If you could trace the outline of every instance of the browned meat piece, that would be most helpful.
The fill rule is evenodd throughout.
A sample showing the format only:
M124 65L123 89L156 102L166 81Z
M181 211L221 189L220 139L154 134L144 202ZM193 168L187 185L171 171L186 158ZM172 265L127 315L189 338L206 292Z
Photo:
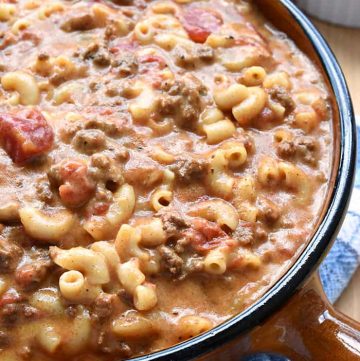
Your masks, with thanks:
M19 260L22 254L22 250L20 247L13 243L5 239L0 239L0 273L5 273L13 271L17 266Z
M175 251L169 247L165 246L161 246L158 248L160 256L163 262L164 267L172 274L174 275L178 275L181 273L184 262L182 258L178 255L177 255Z
M196 77L189 75L177 80L172 81L166 80L161 83L160 88L163 92L159 99L159 109L160 115L165 116L173 117L177 125L184 128L193 129L203 108L203 103L202 96L206 94L206 89Z
M329 118L331 109L329 105L329 102L322 98L319 98L311 104L316 113L320 116L321 120L325 120Z
M82 153L88 154L92 154L100 151L104 149L106 144L106 137L104 133L100 130L96 129L89 129L83 130L78 131L72 142L73 147L78 151Z
M184 267L183 266L184 272L184 274L199 272L203 271L204 265L203 259L198 257L189 257L187 261Z
M117 296L113 294L111 294L101 293L95 300L93 305L92 316L94 318L97 320L102 320L108 318L112 314L114 307L114 303L115 299Z
M316 165L318 160L318 157L319 145L316 139L307 136L303 136L296 139L295 143L297 154L303 161L311 165Z
M160 211L159 214L163 224L164 231L166 232L167 238L178 236L178 238L181 234L181 231L189 227L189 224L185 219L179 212L172 210L167 210L165 207L164 210Z
M66 20L61 26L61 29L66 32L81 31L90 30L95 28L96 24L93 17L90 13L82 13L74 15L73 15Z
M287 115L291 113L295 108L295 103L288 92L283 88L278 86L276 86L276 87L269 90L269 93L272 100L279 103L284 107L286 111L285 114Z
M77 307L73 305L68 306L65 310L65 314L70 318L73 319L77 316L78 312Z
M104 132L106 135L111 136L118 136L123 134L126 130L126 120L124 119L118 119L116 120L112 119L96 118L92 118L94 119L89 119L84 122L84 125L85 129L98 129Z
M185 67L195 67L199 61L209 62L209 61L213 60L214 56L214 50L210 46L199 44L197 44L189 49L182 46L178 44L173 50L173 55L177 64L177 65Z
M136 73L138 69L138 61L134 54L130 53L121 53L121 54L117 59L113 60L111 64L117 74L121 77L126 77L132 75Z
M201 179L205 176L208 163L207 161L200 159L195 159L189 156L184 157L180 157L170 168L175 174L178 180L185 183L189 183Z
M37 250L32 256L32 263L27 263L17 268L15 274L15 280L18 285L22 288L27 289L31 289L37 286L45 279L48 274L48 272L53 265L53 263L49 256L47 251Z
M21 304L13 303L9 303L11 304L6 304L0 308L0 320L6 325L11 325L17 322L21 317Z
M0 310L0 319L4 324L9 326L15 323L20 322L26 318L29 319L33 319L37 318L40 314L39 310L33 307L23 303L11 303L3 306Z
M296 157L302 161L309 164L313 166L317 164L318 158L319 145L316 139L306 136L300 136L291 141L284 141L280 142L277 146L277 154L281 157L285 159L293 157Z
M135 2L132 0L110 0L113 2L118 5L127 6L131 5Z
M54 194L51 189L50 186L49 182L48 182L45 180L39 180L36 184L36 191L39 199L44 202L48 204L51 204L54 200Z
M120 186L124 183L124 179L123 170L122 166L116 165L113 159L106 155L100 153L98 154L94 154L91 158L90 168L89 171L91 175L95 180L100 181L106 183L108 189L114 191ZM115 189L110 189L113 187Z
M211 47L206 45L202 45L198 44L193 49L195 57L203 61L210 61L214 59L214 51Z
M40 315L40 312L36 308L32 307L24 302L24 297L17 291L13 288L10 288L0 299L0 322L6 325L6 326L10 326L15 323L24 320L24 318L34 318Z
M62 141L66 143L71 142L78 132L84 129L95 129L103 131L106 135L112 137L116 137L123 134L126 130L126 119L117 119L117 120L100 117L88 119L83 120L83 119L77 121L67 122L61 127L59 131L59 135Z
M263 197L261 198L260 198L258 202L259 216L261 220L270 225L271 225L277 222L280 217L281 214L279 208L270 200Z
M268 233L264 229L260 223L256 222L247 222L241 221L238 226L232 234L232 237L238 241L242 245L251 245L257 242L263 242L268 238Z
M101 66L104 67L109 66L111 61L111 56L107 49L103 46L102 46L98 43L93 43L88 46L83 55L83 58L86 60L91 59L95 65Z
M283 140L278 144L276 149L279 156L285 159L289 158L295 155L296 151L296 148L293 141L287 141Z
M10 345L11 340L8 334L4 331L0 331L0 349L3 349Z
M125 169L125 178L128 183L133 184L139 185L139 183L146 188L153 187L158 184L163 180L163 171L160 167L158 163L154 161L150 158L137 152L133 152L129 160L126 164Z

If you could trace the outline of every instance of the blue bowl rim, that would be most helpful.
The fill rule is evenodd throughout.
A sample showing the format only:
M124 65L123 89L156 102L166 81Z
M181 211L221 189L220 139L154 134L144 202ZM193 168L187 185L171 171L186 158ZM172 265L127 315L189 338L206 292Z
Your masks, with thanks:
M192 360L211 351L232 340L240 334L245 332L258 325L283 305L303 283L318 265L335 238L341 225L346 212L354 180L356 160L356 131L355 118L350 95L343 73L331 49L321 34L303 12L289 0L280 0L281 4L286 8L289 14L300 26L310 41L322 64L323 69L332 87L339 112L340 128L340 145L339 164L329 205L322 221L310 242L294 264L273 287L251 306L242 312L211 330L199 336L165 349L143 356L132 359L138 361L179 361Z

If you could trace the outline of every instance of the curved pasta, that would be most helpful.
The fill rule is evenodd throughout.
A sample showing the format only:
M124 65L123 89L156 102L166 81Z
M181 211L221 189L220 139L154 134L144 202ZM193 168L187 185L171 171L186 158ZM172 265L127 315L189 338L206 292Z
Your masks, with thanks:
M68 250L63 250L57 247L50 247L50 253L51 257L56 264L68 270L75 270L84 274L88 282L94 285L106 284L111 280L105 258L103 254L81 247L75 247Z
M151 8L154 13L159 14L176 14L178 11L179 10L177 6L173 2L169 1L160 1L162 2L155 3Z
M152 195L150 201L152 206L155 211L158 211L163 208L169 206L173 198L173 192L169 190L160 188L161 189L157 189Z
M266 77L266 71L263 67L259 66L252 66L245 70L242 80L243 83L247 86L257 86L261 85Z
M192 315L188 315L181 318L179 321L177 328L180 339L187 339L198 335L211 329L213 326L212 322L207 318L199 316Z
M198 216L217 223L221 227L225 227L232 230L236 229L239 222L239 218L236 209L229 203L223 200L219 199L214 199L197 203L193 205L190 209L189 214L193 216Z
M214 194L223 198L228 198L232 195L232 190L235 180L227 174L228 166L228 161L225 156L226 154L225 150L217 149L211 157L209 168L208 178L208 182L211 189Z
M142 44L147 44L151 43L154 37L155 33L154 29L148 21L145 21L137 23L134 29L134 35L137 40Z
M0 222L2 222L18 220L20 216L19 213L19 204L16 202L11 202L0 205Z
M91 250L102 254L105 258L108 267L111 271L115 272L117 268L118 264L120 264L120 258L115 248L114 244L104 241L100 241L92 244L90 247Z
M273 158L269 157L263 157L260 162L258 168L258 179L261 184L265 186L274 185L272 184L277 184L280 180L281 175L280 174L277 162Z
M229 110L246 99L249 95L249 89L245 86L241 84L233 84L228 87L229 88L216 90L214 93L214 100L218 107L223 110Z
M137 310L142 311L147 311L151 309L156 306L157 302L156 287L154 284L146 283L145 284L137 286L134 291L134 305Z
M116 237L115 242L115 247L119 255L122 260L127 260L132 257L137 257L140 259L145 261L149 259L149 255L145 250L141 249L139 245L141 240L141 231L139 228L135 228L129 225L125 224L121 226L121 227Z
M208 254L206 256L204 260L204 270L208 273L218 275L224 274L225 273L227 268L227 264L228 250L224 248L215 248L217 249L210 250Z
M120 282L126 291L132 295L134 294L136 287L140 285L145 281L145 277L144 273L140 270L139 261L137 258L133 258L128 261L118 266L117 271L118 278Z
M40 97L40 92L36 81L33 76L25 72L21 71L15 71L13 72L9 72L2 76L1 81L2 86L6 90L13 90L19 93L20 99L20 103L23 105L34 105L38 104Z
M66 337L64 337L63 342L65 347L63 349L66 354L73 354L81 351L86 347L90 340L92 326L90 316L88 312L84 310L79 314L75 318L66 329Z
M38 14L38 18L42 20L44 20L49 17L53 14L59 12L63 12L65 9L64 5L60 2L55 2L57 1L53 2L54 3L44 5L39 11Z
M310 197L312 189L312 185L311 181L305 172L298 167L290 163L286 162L280 162L278 166L280 174L283 176L285 186L296 191L300 197L301 200L306 200Z
M75 216L70 212L66 210L62 210L55 213L49 214L30 206L26 206L19 210L20 220L24 227L27 234L36 239L47 241L51 243L59 241L63 237L70 232L75 222Z
M237 180L234 187L234 199L233 201L236 208L238 209L242 202L247 201L253 201L256 199L256 195L255 180L253 176L249 175L250 176L245 176L238 179Z
M225 117L223 113L219 108L215 107L211 108L209 108L203 111L200 116L200 121L202 125L212 124L218 121L225 119Z
M141 222L138 226L141 232L141 238L140 243L147 247L155 247L165 243L166 239L166 235L163 227L163 223L161 219L157 218L153 218L145 221Z
M242 126L248 126L251 120L261 113L265 106L267 101L267 94L262 88L258 87L252 87L248 89L249 93L248 97L237 105L232 108L232 112L234 117L238 122Z
M27 19L19 19L12 25L11 30L13 34L18 35L19 33L20 32L28 28L31 24L31 22Z
M47 288L43 289L40 289L33 293L29 299L29 304L34 307L50 315L61 315L65 312L65 308L61 300L61 296L58 290L53 288Z
M142 316L137 312L130 312L124 317L120 317L116 319L112 322L111 328L112 332L122 340L128 340L126 341L137 340L145 340L158 332L152 321Z
M136 198L134 190L132 186L128 184L123 184L116 192L113 197L113 203L104 217L97 217L85 222L83 226L86 231L96 240L108 239L114 235L120 225L127 221L131 216L135 207Z
M53 326L48 324L49 323L45 323L45 324L38 328L38 331L36 335L36 339L41 348L47 352L51 354L55 352L59 347L61 343L62 339L60 333Z
M211 124L207 124L203 126L203 129L206 135L206 139L208 144L213 144L220 143L220 142L233 136L233 135L236 131L235 125L228 119L224 119L222 120L221 120Z
M303 130L307 133L310 133L319 125L320 121L318 117L318 116L314 110L310 110L312 111L308 111L298 112L295 116L294 122L294 126Z
M156 107L156 101L154 92L149 85L143 84L142 90L139 96L135 100L134 102L129 105L129 110L131 114L134 121L141 122L145 122L149 120Z
M75 270L71 270L62 274L59 280L59 285L60 291L63 297L72 302L79 303L83 303L92 302L102 291L99 286L90 285L85 278L81 272Z
M247 152L245 146L241 143L234 142L231 142L224 144L223 147L225 150L225 157L228 161L228 164L230 168L238 168L244 164L246 162L247 158Z
M57 88L55 90L53 96L53 100L55 105L60 105L64 103L75 103L76 95L82 94L84 90L84 85L77 81L70 81L61 85Z
M16 12L16 8L14 4L1 3L0 6L0 21L2 21L2 22L11 20L13 16L14 16Z
M292 86L289 76L286 72L277 72L279 73L275 73L267 75L263 83L264 88L269 88L280 87L286 89L284 90L289 90L293 87Z

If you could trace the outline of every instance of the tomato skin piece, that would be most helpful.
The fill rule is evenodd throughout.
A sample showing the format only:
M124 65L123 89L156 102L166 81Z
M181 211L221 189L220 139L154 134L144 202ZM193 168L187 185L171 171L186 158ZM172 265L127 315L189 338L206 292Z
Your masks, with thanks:
M93 195L95 191L96 187L95 183L90 179L87 166L81 162L73 160L69 160L64 162L61 166L60 171L60 176L64 182L59 188L59 194L62 201L66 206L74 208L80 207L87 203Z
M157 55L150 54L139 57L139 62L142 66L140 70L140 73L146 73L152 70L156 70L156 71L164 69L167 65L166 62L164 58L158 55Z
M37 156L41 155L50 150L53 145L54 139L54 132L42 114L38 111L34 109L29 110L27 109L14 114L10 113L0 113L0 143L6 152L16 164L22 164Z
M200 43L204 43L207 39L210 34L218 30L218 28L222 25L223 21L220 15L215 11L211 9L207 9L198 7L189 7L184 13L182 19L182 23L184 28L187 32L190 38L195 42Z
M219 247L223 247L229 245L230 239L226 233L220 228L218 224L202 219L198 218L193 221L192 227L184 231L185 236L190 242L192 248L199 252L205 252Z

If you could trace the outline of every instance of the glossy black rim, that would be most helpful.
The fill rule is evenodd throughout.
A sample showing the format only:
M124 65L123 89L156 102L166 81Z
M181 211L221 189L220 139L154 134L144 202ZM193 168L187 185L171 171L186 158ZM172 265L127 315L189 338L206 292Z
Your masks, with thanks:
M262 297L250 307L241 313L206 333L182 343L146 356L139 357L132 360L141 361L149 360L166 361L180 361L191 360L209 352L259 324L283 304L293 294L319 263L338 232L345 214L351 193L355 171L356 157L356 131L355 120L350 95L342 72L333 53L322 36L307 17L289 0L279 0L287 9L291 17L300 25L312 44L317 53L334 92L340 116L340 151L339 166L336 176L334 187L329 206L323 220L314 236L305 250L287 273Z

